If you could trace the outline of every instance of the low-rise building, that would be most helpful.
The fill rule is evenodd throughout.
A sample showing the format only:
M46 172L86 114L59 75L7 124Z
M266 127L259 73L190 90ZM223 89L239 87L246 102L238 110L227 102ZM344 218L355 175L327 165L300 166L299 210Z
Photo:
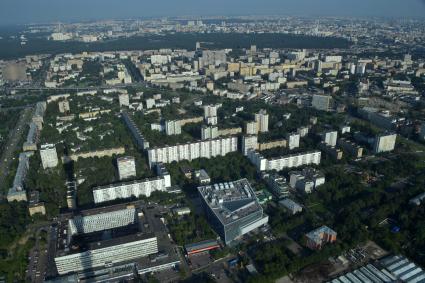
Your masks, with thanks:
M302 212L303 209L302 206L292 200L288 198L286 198L284 199L279 201L279 204L283 206L286 209L293 215L297 214L298 213Z
M322 226L306 234L306 246L311 249L314 250L319 250L326 244L335 242L337 238L337 233L333 230L330 228L326 226Z

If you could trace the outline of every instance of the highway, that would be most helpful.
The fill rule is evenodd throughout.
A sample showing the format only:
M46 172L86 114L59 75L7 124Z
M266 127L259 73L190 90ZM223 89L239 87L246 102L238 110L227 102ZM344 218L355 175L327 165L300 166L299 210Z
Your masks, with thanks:
M5 180L10 171L13 160L19 156L14 156L15 152L22 147L23 135L32 116L33 108L29 107L24 109L21 113L20 117L15 127L9 134L8 140L6 144L0 160L0 180ZM0 192L0 200L4 199L4 193L8 190L4 181L2 181Z

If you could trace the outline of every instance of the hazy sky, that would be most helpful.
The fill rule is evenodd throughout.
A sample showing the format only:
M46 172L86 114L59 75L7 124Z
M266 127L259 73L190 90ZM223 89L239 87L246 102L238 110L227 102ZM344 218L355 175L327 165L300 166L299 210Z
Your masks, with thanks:
M378 16L401 17L420 17L425 18L425 0L0 0L0 24L59 21L144 17L198 15L214 15L283 14L336 16Z

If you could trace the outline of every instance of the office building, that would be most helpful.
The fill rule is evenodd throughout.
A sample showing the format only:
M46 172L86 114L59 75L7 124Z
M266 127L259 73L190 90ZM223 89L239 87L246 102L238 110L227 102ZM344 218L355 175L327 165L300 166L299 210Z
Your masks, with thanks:
M229 153L237 151L237 137L225 137L227 138L222 138L199 141L191 143L179 144L172 146L168 146L157 148L152 148L148 149L149 166L151 167L158 163L168 164L174 161L178 162L184 160L190 160L201 158L210 158L218 156L224 156Z
M329 132L325 132L320 135L322 139L322 140L326 145L330 146L335 147L337 143L338 133L337 131L327 131Z
M287 183L285 178L279 175L275 174L269 174L271 175L266 175L265 178L264 178L272 194L279 200L285 198L289 196L289 186Z
M179 135L183 132L181 130L181 126L180 121L176 120L172 120L170 121L166 121L164 122L166 135Z
M300 143L300 134L296 133L289 133L291 134L287 134L287 147L291 150L299 147Z
M127 179L132 177L136 177L136 169L135 158L130 156L126 156L128 157L123 157L117 158L117 163L119 179L122 180Z
M69 102L68 100L62 100L58 102L58 106L60 114L61 113L66 113L70 111L70 107Z
M107 207L102 209L95 209L83 212L79 215L72 217L67 221L61 222L61 229L58 229L57 239L55 244L57 248L54 260L57 270L60 275L85 271L91 271L94 276L94 270L99 270L128 263L134 262L144 257L158 253L158 245L157 238L153 232L145 230L147 226L142 225L143 217L134 207L130 207L123 209L118 209L115 207Z
M134 197L139 198L137 197L144 196L148 197L155 191L166 191L167 188L171 186L171 185L166 176L160 176L160 177L148 179L131 181L129 182L120 183L97 187L93 188L93 196L95 204L102 203L119 199L128 199Z
M123 106L128 107L130 105L129 94L127 93L120 93L118 96L119 102L119 106L121 107Z
M382 135L378 135L375 139L374 146L373 148L375 153L389 152L394 150L396 142L397 134L380 134Z
M268 159L264 157L259 153L253 150L249 150L247 155L252 164L255 165L258 171L271 171L273 170L280 171L286 168L293 168L313 164L320 165L321 155L321 151L315 151L295 154Z
M314 250L319 250L326 244L335 242L337 238L337 233L333 230L330 228L326 226L322 226L306 234L306 246L311 249Z
M250 122L247 122L245 126L245 133L248 135L257 135L258 133L258 123L254 121Z
M255 114L255 120L257 123L257 127L259 132L268 132L269 128L269 116L266 111L267 110L262 109L259 113Z
M305 193L311 193L313 189L317 188L325 183L325 176L322 172L310 167L306 167L301 171L293 171L289 173L290 179L290 186L293 188Z
M211 181L211 179L207 172L203 169L198 170L194 171L193 175L196 180L197 180L199 184L203 185L205 184L209 184Z
M242 137L242 152L246 157L247 155L249 150L257 150L258 148L258 136L256 135L247 135Z
M204 186L198 188L202 204L205 210L209 222L213 228L220 236L226 245L230 245L239 239L244 235L268 223L268 216L264 214L263 210L249 182L245 178L237 181Z
M93 215L78 215L68 220L68 225L69 231L71 236L79 234L84 234L107 230L125 226L133 224L137 221L136 216L137 218L136 210L134 206L129 206L123 209L109 211L107 210L101 212Z
M219 134L218 127L216 126L209 126L203 125L201 129L201 138L202 140L215 139L217 138Z
M19 156L19 161L16 173L14 179L12 187L10 188L8 192L7 197L8 202L17 201L27 201L27 196L24 185L27 174L29 167L29 159L26 153L21 153Z
M57 166L58 164L58 158L55 145L51 144L43 144L45 145L41 145L40 152L41 159L43 168L45 169L49 168L53 168Z
M331 101L332 97L327 95L313 95L312 102L312 107L318 110L325 111L329 111L331 106Z

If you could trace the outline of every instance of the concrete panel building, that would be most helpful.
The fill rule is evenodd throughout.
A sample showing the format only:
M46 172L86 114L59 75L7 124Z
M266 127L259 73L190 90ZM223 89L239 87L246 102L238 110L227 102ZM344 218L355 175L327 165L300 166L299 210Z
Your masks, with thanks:
M44 169L57 167L58 163L58 157L55 145L51 144L43 144L45 145L41 145L40 151L40 155L42 163L42 165Z
M136 175L136 169L135 158L131 156L127 156L125 157L121 157L117 159L117 163L119 179L122 180L137 176Z

